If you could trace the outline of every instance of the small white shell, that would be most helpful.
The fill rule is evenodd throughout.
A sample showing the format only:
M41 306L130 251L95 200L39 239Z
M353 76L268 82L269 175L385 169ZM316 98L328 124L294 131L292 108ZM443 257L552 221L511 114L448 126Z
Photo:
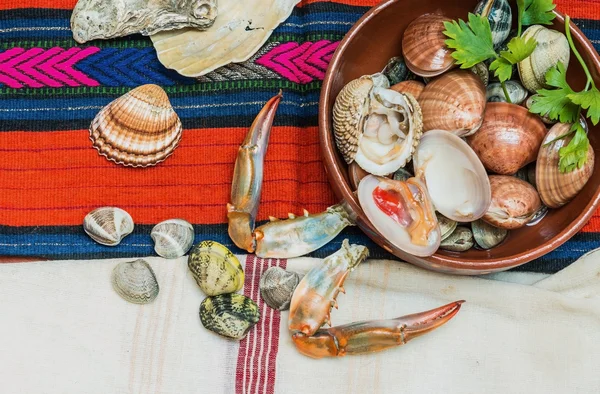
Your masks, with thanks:
M267 269L261 276L259 285L261 296L267 305L274 309L280 310L280 311L289 309L290 302L294 291L301 279L300 275L294 272L288 271L282 268L273 266Z
M85 232L95 241L100 244L108 246L115 246L119 244L122 239L133 231L134 227L134 223L132 217L125 211L119 208L113 207L102 207L94 210L87 214L84 219L83 226Z
M118 264L113 270L111 279L114 290L124 299L129 302L137 304L146 304L152 302L157 296L159 292L159 286L154 273L150 265L144 259L139 259L131 262L123 262Z
M158 224L151 230L151 237L155 243L154 249L159 256L169 259L177 258L186 254L192 246L194 241L194 227L188 222L181 219L169 219Z

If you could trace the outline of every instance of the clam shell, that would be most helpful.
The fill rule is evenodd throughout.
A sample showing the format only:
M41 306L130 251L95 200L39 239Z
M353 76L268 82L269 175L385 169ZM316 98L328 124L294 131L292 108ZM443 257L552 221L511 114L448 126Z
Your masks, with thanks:
M436 212L436 216L440 227L442 243L447 238L456 230L458 223L455 221L444 216L438 212Z
M497 48L507 39L510 33L512 22L512 13L510 5L507 0L482 0L477 5L473 13L487 17L487 18L490 23L492 34L492 39L494 47Z
M481 125L486 105L486 93L484 85L478 77L471 72L463 70L456 70L443 75L435 79L426 86L419 98L419 102L423 116L423 132L436 129L448 131L461 137L470 135L476 132Z
M425 87L425 84L422 82L414 80L410 80L406 81L400 82L390 87L393 90L402 93L407 93L411 94L414 98L418 100L421 94Z
M132 217L125 211L119 208L113 207L102 207L94 210L87 214L83 222L83 229L93 240L100 244L108 246L115 246L119 244L123 238L132 232L134 228L134 223Z
M243 339L249 331L260 319L260 315L257 304L249 298L240 294L232 293L234 294L224 294L208 297L201 302L199 313L202 324L205 328L222 336L238 340Z
M534 226L541 222L545 217L549 211L548 207L544 205L542 205L539 210L535 213L531 219L526 225L529 226Z
M357 190L359 182L366 176L369 174L361 168L356 162L353 162L349 164L348 169L348 174L350 183L353 189L353 190Z
M473 236L475 241L479 247L486 250L494 247L500 244L507 237L508 233L508 229L499 228L491 225L482 220L478 220L471 223Z
M151 230L151 237L155 243L154 250L159 256L170 259L181 257L186 254L193 245L194 237L194 229L192 225L186 221L181 219L169 219L158 224Z
M486 110L483 123L479 131L466 139L468 143L478 155L485 168L495 173L505 175L513 175L522 167L536 160L537 154L547 131L545 126L536 115L532 114L526 109L518 105L505 103L489 103Z
M545 27L540 25L532 25L522 35L523 39L533 38L538 43L537 46L530 56L517 65L520 77L524 87L533 93L547 86L546 83L546 75L547 71L554 67L561 61L567 69L570 58L570 48L566 36L562 33Z
M494 226L509 229L514 229L522 227L529 222L541 207L541 202L537 192L529 183L515 177L500 175L490 175L489 179L492 192L492 200L489 209L482 218L485 221Z
M485 63L481 62L470 68L469 70L480 78L480 79L486 88L487 87L489 83L489 71L488 67Z
M289 309L290 302L294 291L301 279L300 275L294 272L288 271L279 267L271 267L262 274L259 285L261 296L267 305L274 309L280 310L281 311Z
M512 104L520 104L525 101L528 95L528 91L519 83L515 81L510 80L505 82L506 89ZM486 93L486 97L488 102L507 102L501 83L497 82L488 85Z
M148 84L134 89L110 103L97 114L90 127L90 138L99 153L115 163L127 166L142 167L154 165L164 160L172 153L179 143L182 135L182 126L179 118L174 111L164 90L156 85Z
M474 244L473 235L470 229L462 226L458 226L446 239L442 241L440 245L440 249L451 251L460 252L468 250L473 247Z
M113 269L111 279L114 290L124 299L129 302L137 304L146 304L152 302L157 296L159 292L159 286L154 273L150 265L144 259L140 259L130 262L121 262Z
M544 123L548 125L553 125L558 122L549 118L548 114L546 114L542 116L539 116L543 123ZM537 95L534 94L529 97L525 102L525 108L530 109L534 100L536 99Z
M545 144L562 135L567 134L570 129L571 124L558 123L550 129L538 153L535 176L536 184L540 197L543 203L550 208L557 208L562 206L569 202L581 191L592 175L594 167L595 155L594 150L590 144L588 148L588 158L585 164L581 168L577 168L571 172L561 173L559 170L559 150L563 147L568 145L573 136L564 138L547 145Z
M401 168L394 172L392 179L401 181L405 181L414 176L412 173L405 168Z
M231 251L221 244L214 241L202 241L193 247L188 258L188 267L197 283L204 293L210 296L236 292L242 288L244 283L244 274L243 269L239 261Z
M408 69L402 57L397 56L390 59L383 70L382 69L382 74L389 80L390 85L394 85L406 80L412 75Z
M446 46L445 42L447 38L443 33L445 29L444 22L451 20L440 14L425 14L414 20L405 30L402 40L402 50L405 62L407 66L413 73L423 77L430 77L440 75L454 66L454 60L451 55L451 50Z

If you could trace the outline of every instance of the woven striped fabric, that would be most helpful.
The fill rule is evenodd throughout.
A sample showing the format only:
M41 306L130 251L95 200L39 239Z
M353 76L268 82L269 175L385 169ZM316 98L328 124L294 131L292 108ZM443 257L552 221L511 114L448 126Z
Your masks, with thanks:
M377 1L371 0L343 0L339 2L303 1L295 9L289 19L278 28L259 52L246 62L223 67L197 80L183 77L161 66L149 39L138 35L77 45L69 29L69 19L76 0L1 0L0 8L0 255L45 257L55 259L121 257L151 255L153 251L149 235L152 225L169 218L183 218L194 224L197 239L214 239L241 253L231 244L226 231L225 203L229 200L230 185L236 152L249 126L263 104L281 88L285 93L278 111L265 166L265 176L259 220L266 220L268 216L285 217L288 212L319 211L336 202L321 163L317 130L317 116L320 85L329 61L340 40L358 18ZM164 87L185 128L181 143L172 157L154 168L136 169L118 166L101 157L91 146L87 129L92 119L103 106L132 88L147 83L154 83ZM84 216L95 207L115 205L129 211L136 223L136 230L115 249L95 244L82 232L81 224ZM570 241L555 251L520 269L554 272L600 243L600 214L596 213L590 223ZM600 4L598 0L557 0L559 10L570 14L595 45L600 43ZM350 228L313 256L324 256L338 248L344 237L370 246L374 257L391 257L355 228Z

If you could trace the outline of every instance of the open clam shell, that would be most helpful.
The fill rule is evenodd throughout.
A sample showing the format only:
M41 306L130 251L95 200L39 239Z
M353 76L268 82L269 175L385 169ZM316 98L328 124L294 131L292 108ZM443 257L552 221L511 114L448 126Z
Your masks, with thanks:
M99 153L115 163L127 166L142 167L154 165L164 160L172 153L179 143L182 135L182 126L179 118L174 111L164 90L156 85L148 84L134 89L110 103L97 114L90 127L90 138Z
M170 259L181 257L187 253L193 245L194 239L194 227L188 222L181 219L169 219L158 224L151 230L151 237L155 243L154 250L159 256Z
M193 247L188 258L188 267L198 285L204 293L210 296L235 292L241 289L244 283L244 274L243 269L239 261L231 251L221 244L214 241L202 241Z
M489 179L492 192L492 201L488 210L482 219L491 225L509 230L519 228L527 224L535 215L541 207L541 202L538 194L534 187L527 182L513 176L495 175L490 175Z
M259 284L260 292L263 299L270 307L281 311L289 309L290 302L295 289L302 278L298 273L292 272L279 267L269 267L261 276Z
M100 244L108 246L115 246L119 244L123 238L132 232L134 228L134 223L132 217L125 211L119 208L113 207L102 207L94 210L87 214L84 219L83 226L84 231L95 241Z
M204 327L222 336L238 340L243 339L249 331L260 319L260 313L257 305L252 299L240 294L232 293L234 294L225 294L208 297L201 303L199 313L201 321Z
M152 302L157 296L159 292L159 286L154 273L150 265L144 259L139 259L131 262L123 262L118 264L113 270L111 280L114 290L124 299L129 302L137 304L146 304Z

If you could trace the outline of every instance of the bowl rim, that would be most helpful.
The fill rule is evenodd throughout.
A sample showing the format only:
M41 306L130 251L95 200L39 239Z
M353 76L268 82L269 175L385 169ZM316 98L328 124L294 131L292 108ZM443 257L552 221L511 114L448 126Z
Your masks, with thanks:
M358 224L362 231L379 245L397 257L412 263L434 269L461 274L479 274L507 270L524 264L542 256L554 250L574 236L589 220L600 204L600 186L593 192L593 196L579 215L569 224L556 235L544 243L536 247L506 258L491 258L483 260L466 260L459 256L455 257L438 254L423 258L417 257L404 252L400 253L395 253L370 234L380 234L366 218L350 186L341 170L336 163L336 148L333 139L329 113L330 102L329 98L335 78L344 53L349 45L359 33L364 25L393 4L402 0L388 0L377 5L368 10L352 27L341 41L332 57L323 81L319 101L318 130L323 163L330 182L337 197L342 199L353 212L359 217L365 217L365 221L358 220ZM576 25L571 20L570 25L571 34L580 51L586 53L588 66L594 68L600 76L600 57L590 41ZM556 21L564 25L565 17L561 12L554 10ZM343 182L336 182L339 178ZM367 232L363 226L367 227Z

